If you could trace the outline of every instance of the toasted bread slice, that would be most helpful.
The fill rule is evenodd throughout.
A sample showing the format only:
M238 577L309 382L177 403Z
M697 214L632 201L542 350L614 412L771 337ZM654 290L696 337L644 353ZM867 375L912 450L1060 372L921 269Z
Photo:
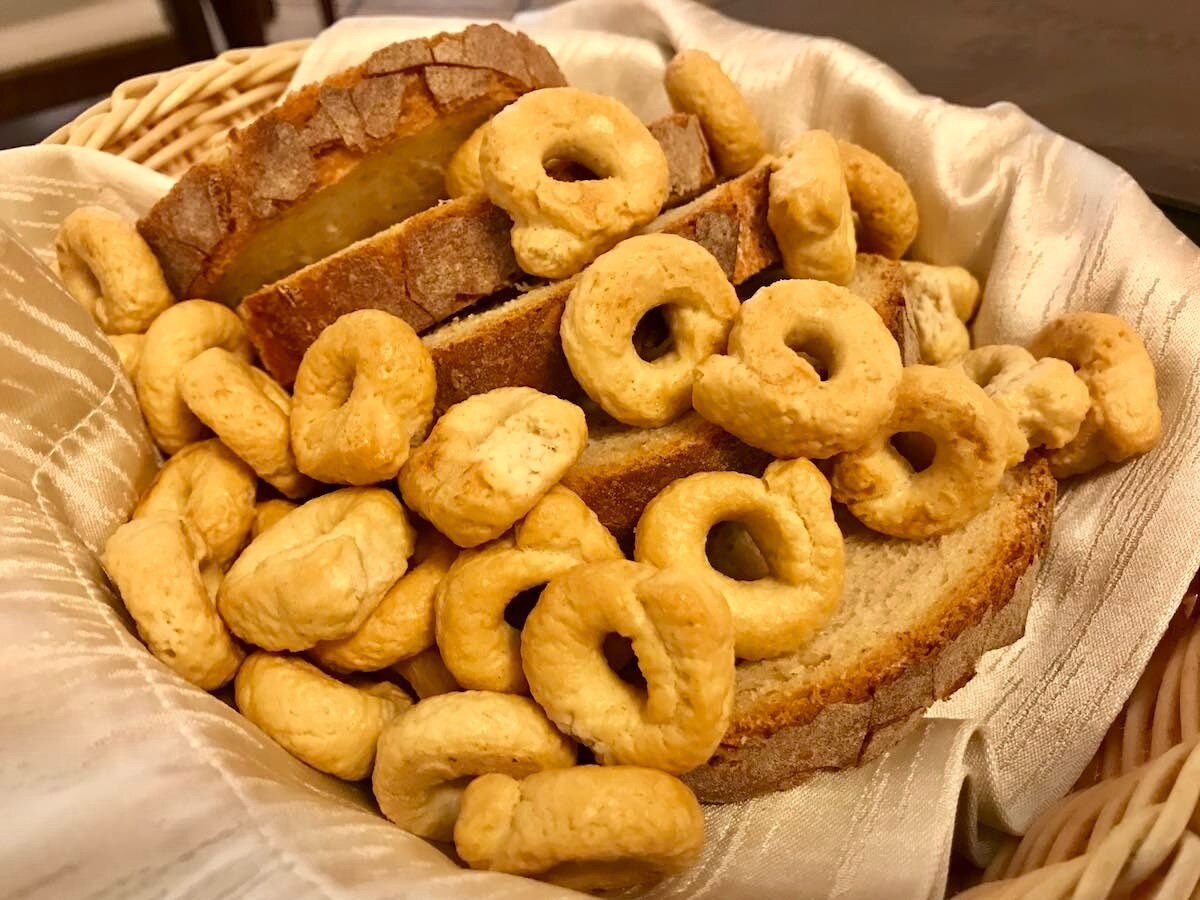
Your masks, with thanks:
M946 535L922 541L891 539L845 523L846 574L841 607L805 649L776 659L739 663L736 676L734 713L730 727L710 762L683 777L704 802L731 802L791 787L821 770L845 768L869 760L897 742L918 723L926 707L969 681L983 652L1011 643L1022 635L1038 564L1048 545L1057 486L1044 459L1033 457L1009 472L990 506L966 525Z
M427 331L480 300L517 283L522 275L510 246L510 217L480 196L456 199L423 211L309 265L248 295L240 306L250 336L267 370L281 383L290 384L305 350L323 329L348 312L366 308L382 309L403 319L419 332ZM712 185L714 177L709 151L695 116L673 115L648 126L662 144L668 159L672 193L667 203L680 202Z
M157 255L173 292L180 297L206 297L234 303L259 287L431 206L444 194L444 171L453 152L480 123L527 91L566 84L550 53L524 35L491 25L397 43L372 54L365 63L302 89L245 128L234 130L224 150L191 168L139 223L139 229Z

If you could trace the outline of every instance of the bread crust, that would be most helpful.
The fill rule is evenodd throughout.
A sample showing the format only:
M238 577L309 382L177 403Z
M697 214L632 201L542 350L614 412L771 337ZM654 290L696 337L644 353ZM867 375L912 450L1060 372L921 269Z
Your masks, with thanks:
M362 64L304 88L249 125L231 132L226 150L191 168L139 223L139 231L156 253L175 296L217 298L231 303L259 285L245 283L249 275L226 278L255 233L354 172L357 165L400 140L418 134L452 118L465 135L500 108L530 90L566 84L548 52L524 35L490 24L403 42L378 50ZM303 261L283 261L279 265L295 270ZM455 147L447 147L443 167Z
M918 724L926 707L954 692L971 678L983 652L1009 644L1022 636L1040 561L1048 545L1057 487L1045 459L1034 455L1013 472L1013 519L997 534L989 565L952 595L937 598L916 628L876 646L840 667L831 668L820 681L801 686L784 700L774 697L769 703L737 704L730 727L712 759L683 778L704 802L735 802L797 785L821 770L845 768L870 760L898 742ZM847 553L847 569L853 566L853 553Z

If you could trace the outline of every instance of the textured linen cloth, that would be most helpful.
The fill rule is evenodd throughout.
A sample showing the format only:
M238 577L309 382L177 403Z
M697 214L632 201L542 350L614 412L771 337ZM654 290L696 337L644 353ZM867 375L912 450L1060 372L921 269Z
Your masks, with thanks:
M823 127L880 153L907 176L922 211L916 258L965 265L987 282L975 333L977 342L1026 341L1045 320L1065 310L1094 309L1119 313L1138 329L1156 363L1166 431L1161 447L1136 461L1063 487L1052 546L1039 575L1025 639L985 656L975 680L932 711L910 738L866 768L821 776L790 791L707 811L708 845L697 869L650 892L652 897L940 897L953 841L983 860L995 829L1019 831L1074 782L1135 683L1200 559L1200 253L1168 223L1127 175L1098 156L1046 130L1009 104L969 110L916 94L894 71L840 42L749 28L694 5L667 0L583 1L518 23L552 50L574 85L614 94L647 119L667 111L660 70L675 48L700 47L715 55L746 93L773 144L807 127ZM170 182L136 165L92 151L32 147L0 154L0 267L0 851L0 897L550 897L567 893L533 881L458 870L442 852L379 819L365 793L307 769L238 717L225 700L194 689L147 655L104 580L96 554L152 476L157 461L113 352L82 309L57 286L48 270L56 225L76 205L94 201L131 215L145 210ZM393 39L460 27L456 20L350 19L319 37L296 74L297 85L352 63Z

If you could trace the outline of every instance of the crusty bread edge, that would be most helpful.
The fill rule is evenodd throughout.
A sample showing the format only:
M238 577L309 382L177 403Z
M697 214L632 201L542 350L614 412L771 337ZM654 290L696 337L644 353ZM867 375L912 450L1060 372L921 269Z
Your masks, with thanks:
M1022 532L1006 536L1007 553L997 554L1003 564L990 566L981 577L961 591L959 601L945 607L946 612L922 633L911 636L907 653L870 686L865 700L827 704L810 718L740 739L736 745L722 745L709 762L682 777L704 803L734 802L795 786L823 770L842 769L869 761L896 744L916 727L928 706L956 691L974 675L977 662L986 651L1007 645L1022 637L1041 560L1047 548L1053 517L1055 483L1044 460L1038 459L1025 464L1035 468L1024 491L1032 493Z

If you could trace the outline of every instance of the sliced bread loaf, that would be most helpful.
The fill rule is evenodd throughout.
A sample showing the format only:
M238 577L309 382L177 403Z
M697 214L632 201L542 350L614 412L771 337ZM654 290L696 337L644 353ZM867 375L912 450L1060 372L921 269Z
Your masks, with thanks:
M444 196L444 171L452 154L480 123L527 91L566 84L550 53L524 35L490 25L394 44L371 55L365 63L300 90L245 128L234 130L223 150L191 168L139 223L139 229L159 258L171 289L179 297L206 297L232 303L261 286L423 210Z
M1011 643L1022 635L1039 562L1048 544L1057 485L1044 459L1033 457L1009 472L990 506L966 525L946 535L918 542L885 537L844 521L846 573L841 607L803 651L773 659L738 664L731 726L710 762L683 777L704 802L732 802L793 786L821 770L845 768L869 760L896 743L918 723L926 707L969 681L983 652Z

